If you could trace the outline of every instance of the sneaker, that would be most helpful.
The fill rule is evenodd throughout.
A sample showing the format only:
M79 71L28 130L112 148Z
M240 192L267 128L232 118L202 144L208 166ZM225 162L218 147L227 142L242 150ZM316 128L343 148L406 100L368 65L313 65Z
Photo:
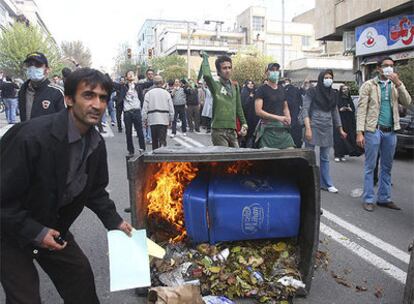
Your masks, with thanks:
M115 122L112 122L111 125L114 126L115 126Z
M327 188L328 192L333 193L338 193L338 189L333 186L331 186Z
M341 159L340 157L340 161L345 162L346 160L345 156L344 158L343 156Z
M104 126L107 126L107 123L106 122L102 122L103 127Z
M335 163L336 162L340 162L340 158L334 158Z
M188 135L186 133L182 133L182 137L183 135L184 137Z
M174 138L176 135L177 134L172 134L171 133L170 138Z

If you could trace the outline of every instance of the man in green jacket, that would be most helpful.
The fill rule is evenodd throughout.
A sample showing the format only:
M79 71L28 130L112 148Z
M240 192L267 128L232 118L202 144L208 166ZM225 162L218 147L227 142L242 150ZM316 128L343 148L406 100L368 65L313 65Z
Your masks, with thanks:
M198 79L203 78L212 94L213 100L212 135L212 142L214 146L239 147L236 130L237 118L239 119L241 126L240 135L245 136L248 128L241 104L240 91L238 85L233 84L230 79L232 71L232 61L230 57L226 56L219 56L215 62L216 69L219 76L219 81L215 81L212 76L208 60L208 55L203 52L201 54L203 58Z

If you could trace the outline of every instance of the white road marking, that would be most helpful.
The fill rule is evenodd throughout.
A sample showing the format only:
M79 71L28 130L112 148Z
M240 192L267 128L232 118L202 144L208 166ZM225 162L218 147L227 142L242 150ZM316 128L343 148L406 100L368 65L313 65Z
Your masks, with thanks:
M174 137L173 140L185 147L190 148L194 147L192 145L177 137Z
M188 136L183 136L181 132L178 132L178 134L180 137L180 139L182 139L192 144L197 147L205 147L205 145L201 143L196 140L193 139Z
M382 250L400 260L408 265L410 258L409 254L403 251L371 234L344 220L341 218L322 208L323 212L323 217L329 220L347 230Z
M407 273L378 256L361 246L356 243L351 241L343 235L324 224L320 222L320 231L345 247L361 258L389 275L397 280L403 284L407 283L406 282Z

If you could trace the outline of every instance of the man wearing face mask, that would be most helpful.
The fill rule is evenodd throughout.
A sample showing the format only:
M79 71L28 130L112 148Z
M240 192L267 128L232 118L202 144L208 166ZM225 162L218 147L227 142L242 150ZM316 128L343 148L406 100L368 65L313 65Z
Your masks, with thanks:
M24 62L26 69L26 74L28 79L22 86L19 92L18 97L20 116L21 121L25 121L40 116L55 113L65 108L64 96L62 88L50 82L47 78L49 70L48 61L44 54L39 52L35 52L27 55L27 56Z
M386 57L379 61L377 65L379 76L367 81L361 86L357 112L357 143L360 147L365 148L364 180L363 203L363 208L367 211L373 212L375 200L374 185L374 178L373 174L378 154L380 155L380 178L377 196L377 205L396 210L401 210L391 199L391 171L397 140L395 132L400 129L398 104L407 107L413 102L406 88L394 71L394 62L392 58Z
M280 65L277 63L270 63L267 68L267 76L268 82L260 87L256 92L255 97L255 107L256 115L261 118L260 125L257 133L256 140L260 148L265 147L283 149L296 147L289 132L291 122L291 118L287 100L285 90L278 82L280 77Z

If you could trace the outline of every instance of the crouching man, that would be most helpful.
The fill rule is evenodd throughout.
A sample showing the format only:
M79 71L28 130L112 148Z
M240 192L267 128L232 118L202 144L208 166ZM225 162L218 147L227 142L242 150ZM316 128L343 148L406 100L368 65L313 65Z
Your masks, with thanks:
M130 235L132 228L130 224L122 220L105 189L108 183L107 155L104 140L94 127L100 120L106 108L112 89L112 81L99 71L87 68L82 68L71 73L65 81L65 101L68 108L54 114L39 117L16 125L7 132L0 142L1 184L0 206L1 222L1 282L6 294L6 303L41 303L39 291L39 277L33 261L35 259L52 280L65 303L99 303L96 293L93 273L88 260L68 229L86 206L96 213L107 229L119 229Z

